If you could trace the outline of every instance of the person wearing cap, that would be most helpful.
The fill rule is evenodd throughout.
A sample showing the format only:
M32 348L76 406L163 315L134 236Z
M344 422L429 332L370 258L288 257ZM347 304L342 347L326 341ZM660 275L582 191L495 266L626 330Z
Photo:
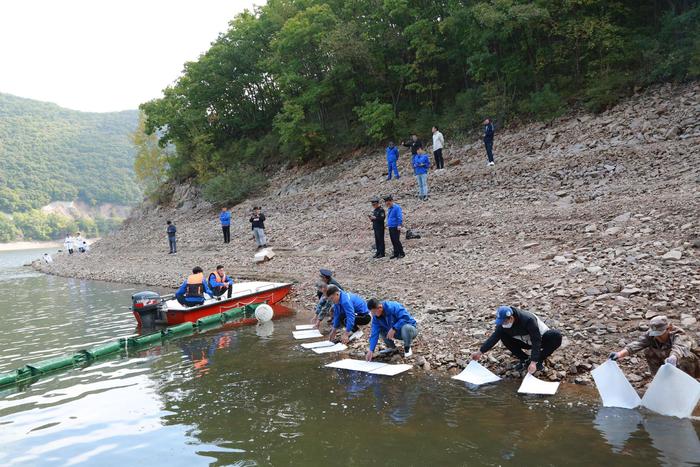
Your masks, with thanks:
M373 258L380 258L385 256L385 211L381 206L378 197L374 197L370 200L374 211L368 215L369 219L371 220L374 233L376 253Z
M358 295L344 291L333 285L329 285L326 292L326 296L333 304L333 329L329 336L329 340L333 340L338 332L344 327L345 331L341 337L341 342L346 345L349 340L361 337L362 333L359 327L370 323L371 317L365 300Z
M386 224L389 231L389 234L393 249L393 253L391 259L401 258L406 257L400 239L401 230L403 226L403 220L402 209L398 204L394 203L392 195L388 195L383 198L387 209L387 220Z
M500 341L515 356L519 359L519 363L514 367L518 371L525 369L531 374L544 370L544 361L561 345L562 337L559 331L550 329L542 320L533 313L510 306L500 306L497 311L495 324L496 328L489 338L485 341L477 352L472 353L471 358L478 361L483 354L489 351ZM530 356L526 354L522 349L530 349Z
M257 245L257 249L266 248L267 246L267 240L265 234L265 229L264 222L266 219L265 215L261 213L261 209L258 205L253 209L253 213L250 219L253 235Z
M379 301L376 299L371 299L367 302L367 306L372 316L372 321L371 332L369 342L369 349L366 355L366 360L371 362L380 336L389 349L396 349L394 338L401 340L404 346L404 357L408 357L412 356L411 344L413 340L418 334L416 321L408 312L402 304L394 301Z
M399 153L398 147L395 146L393 142L389 142L388 146L386 149L386 157L388 168L388 175L386 180L392 180L392 173L395 174L395 178L398 180L400 177L397 164Z
M620 351L611 353L609 358L615 361L626 357L644 349L644 355L650 370L652 377L664 363L673 365L695 378L700 378L700 362L692 339L688 339L682 329L673 325L666 316L656 316L649 321L649 329L635 341L627 345Z
M320 269L319 272L320 280L327 285L334 285L340 289L344 288L337 282L333 276L333 272L328 269ZM319 292L318 295L320 297L323 295Z

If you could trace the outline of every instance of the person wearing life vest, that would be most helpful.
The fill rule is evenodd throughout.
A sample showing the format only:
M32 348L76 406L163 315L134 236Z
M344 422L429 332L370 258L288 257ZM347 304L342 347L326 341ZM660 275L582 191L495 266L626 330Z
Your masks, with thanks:
M537 316L533 313L510 306L500 306L497 311L495 323L497 328L482 345L480 349L472 354L472 360L479 360L483 354L489 351L500 341L520 362L514 366L517 372L527 368L528 373L533 374L538 371L544 371L544 361L562 344L562 334L557 330L551 329ZM526 354L522 349L530 349L530 355Z
M205 279L202 268L198 266L193 268L192 273L182 284L176 292L176 298L181 305L188 306L194 306L201 305L206 299L205 293L212 297L213 293L209 285Z
M229 277L225 274L223 265L218 265L215 270L210 273L208 277L208 281L209 285L212 290L214 296L220 296L224 294L233 285L234 281Z

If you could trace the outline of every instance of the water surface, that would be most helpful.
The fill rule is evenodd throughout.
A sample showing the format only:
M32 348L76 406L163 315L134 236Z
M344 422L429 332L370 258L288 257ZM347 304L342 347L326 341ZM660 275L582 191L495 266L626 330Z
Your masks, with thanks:
M415 372L392 378L322 368L335 357L317 355L301 349L290 333L301 318L288 318L268 326L220 329L178 339L132 356L119 355L84 368L55 374L25 387L0 390L0 464L4 466L139 465L159 466L242 465L534 465L603 465L630 466L663 465L700 465L700 446L697 423L625 410L601 409L592 391L570 386L551 398L517 396L517 383L505 382L475 390L443 376ZM44 276L20 267L28 258L40 255L42 251L0 253L0 318L0 372L135 333L134 320L128 308L130 295L141 287Z

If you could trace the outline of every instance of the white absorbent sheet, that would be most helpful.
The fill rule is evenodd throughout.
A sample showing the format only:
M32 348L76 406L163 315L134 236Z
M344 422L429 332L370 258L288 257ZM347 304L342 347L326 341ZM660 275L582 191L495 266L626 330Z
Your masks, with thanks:
M557 392L560 382L547 382L540 380L529 373L525 377L517 393L544 395L553 395Z
M294 328L298 331L303 330L310 330L314 329L314 326L311 324L306 324L302 325L296 325L296 328Z
M346 345L341 343L337 343L337 344L330 346L324 346L311 349L316 353L319 354L338 352L343 351L347 349Z
M363 360L349 359L345 359L325 365L326 367L333 368L344 369L353 371L357 371L380 375L394 376L410 369L411 365L402 364L398 365L393 365L380 362L368 362Z
M501 378L476 361L472 360L462 372L452 377L454 379L466 382L473 385L481 385L496 382L501 380Z
M664 364L658 371L648 388L641 401L642 405L648 409L663 415L685 418L689 418L700 399L700 383L692 377L674 366L669 364Z
M624 374L615 361L609 360L596 368L591 372L597 388L603 402L603 407L616 407L630 409L638 407L641 403L641 399Z
M293 331L293 335L294 339L307 339L311 338L322 337L322 334L316 329L312 329L314 330Z
M335 343L328 340L324 340L326 341L320 341L309 343L303 343L301 344L302 348L307 349L313 349L323 347L330 347L335 345Z

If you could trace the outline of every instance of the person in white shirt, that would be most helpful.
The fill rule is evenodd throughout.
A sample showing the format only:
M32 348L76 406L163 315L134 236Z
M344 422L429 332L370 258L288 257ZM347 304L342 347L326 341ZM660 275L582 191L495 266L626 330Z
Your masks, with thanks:
M85 247L84 249L85 242L80 233L79 231L74 239L74 244L78 251L78 252L83 253L85 252Z
M444 169L444 160L442 154L444 143L444 136L439 130L437 126L433 126L432 129L433 139L433 143L432 148L436 166L436 169Z
M73 254L74 242L74 241L73 237L69 234L67 234L65 239L64 242L64 246L68 254Z

